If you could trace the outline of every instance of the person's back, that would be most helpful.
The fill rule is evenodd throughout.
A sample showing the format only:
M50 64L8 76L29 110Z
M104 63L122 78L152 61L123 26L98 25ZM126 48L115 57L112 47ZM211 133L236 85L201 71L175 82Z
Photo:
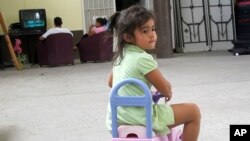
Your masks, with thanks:
M48 35L60 33L68 33L72 35L73 37L73 35L69 29L68 28L64 28L60 27L62 28L58 27L54 27L56 28L52 28L47 31L51 34Z
M49 35L53 34L62 33L68 33L72 35L73 37L73 33L67 28L62 28L62 23L63 23L61 18L59 17L55 17L54 20L54 25L55 27L50 29L40 37L40 40L42 40L46 39Z

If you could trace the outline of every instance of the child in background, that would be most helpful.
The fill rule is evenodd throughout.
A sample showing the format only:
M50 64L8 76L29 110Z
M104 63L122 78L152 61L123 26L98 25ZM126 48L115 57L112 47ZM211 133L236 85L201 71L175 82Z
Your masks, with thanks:
M116 55L114 57L113 68L108 81L109 86L112 87L124 79L129 78L136 78L142 80L150 89L152 85L169 101L172 97L171 84L163 76L157 67L157 63L152 56L144 51L150 49L154 49L157 39L154 17L152 13L144 8L139 6L133 6L124 10L119 14L116 13L116 17L112 16L110 27L110 31L115 31L118 41L116 46L118 50ZM181 104L174 104L170 105L164 104L156 104L152 105L153 109L152 116L153 129L157 134L164 135L169 133L171 128L184 124L183 135L183 141L197 141L200 128L200 112L197 105L190 103L183 103ZM124 124L135 125L145 125L146 121L145 110L143 107L118 107L118 124L120 125ZM142 95L145 93L137 85L127 85L120 88L118 94L122 96L131 96ZM109 130L111 130L111 110L109 104L106 122ZM113 20L116 24L112 23Z
M100 17L96 19L95 25L90 25L88 33L88 36L91 36L107 30L107 19L106 18L102 18Z
M89 26L88 33L83 35L80 40L76 45L74 48L75 51L78 47L79 49L81 39L89 37L99 33L103 32L107 30L107 22L108 22L106 18L102 18L100 17L96 19L95 24L94 26L93 24Z

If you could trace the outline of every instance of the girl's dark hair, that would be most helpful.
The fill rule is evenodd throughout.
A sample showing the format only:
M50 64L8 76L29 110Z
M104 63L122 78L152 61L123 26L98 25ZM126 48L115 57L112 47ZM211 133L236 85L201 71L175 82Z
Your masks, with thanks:
M123 49L126 42L123 38L123 35L126 33L128 37L134 38L134 31L138 28L139 28L144 24L150 19L154 19L154 16L152 12L143 7L138 5L134 5L120 12L118 12L111 16L109 20L109 27L108 31L114 36L117 36L117 45L114 46L118 49L118 50L113 59L115 64L119 64L123 58Z
M100 17L96 19L96 22L99 22L101 25L102 26L106 25L108 21L107 20L106 18L102 18Z
M120 15L120 12L117 12L113 14L109 19L108 24L109 22L109 26L108 30L111 35L113 35L115 31L117 28L117 21Z

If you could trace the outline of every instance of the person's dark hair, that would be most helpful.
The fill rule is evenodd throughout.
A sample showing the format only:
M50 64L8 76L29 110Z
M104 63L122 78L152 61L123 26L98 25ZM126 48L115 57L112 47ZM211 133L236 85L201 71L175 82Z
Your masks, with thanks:
M114 36L117 36L117 45L114 46L117 47L118 51L117 52L114 56L114 64L119 64L120 62L123 58L123 49L126 42L123 38L123 35L126 33L128 37L134 38L134 31L138 28L139 28L144 24L150 19L154 19L154 16L152 12L143 7L138 5L134 5L120 12L121 13L118 12L112 15L109 20L109 27L108 31L113 33ZM119 59L119 60L116 59L120 58Z
M96 22L98 22L102 25L100 26L105 26L107 23L108 22L106 18L102 18L100 17L96 19Z
M54 21L55 26L61 26L62 24L62 19L60 17L56 17L55 16Z
M117 12L112 15L111 16L108 21L109 25L108 31L112 36L117 28L117 20L119 19L120 13L121 12Z

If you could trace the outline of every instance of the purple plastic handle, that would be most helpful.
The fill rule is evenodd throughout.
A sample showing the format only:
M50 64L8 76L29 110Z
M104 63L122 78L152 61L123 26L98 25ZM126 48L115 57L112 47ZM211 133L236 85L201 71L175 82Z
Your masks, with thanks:
M154 102L154 103L158 103L159 99L165 97L162 95L161 94L159 91L157 91L153 94L152 99Z

